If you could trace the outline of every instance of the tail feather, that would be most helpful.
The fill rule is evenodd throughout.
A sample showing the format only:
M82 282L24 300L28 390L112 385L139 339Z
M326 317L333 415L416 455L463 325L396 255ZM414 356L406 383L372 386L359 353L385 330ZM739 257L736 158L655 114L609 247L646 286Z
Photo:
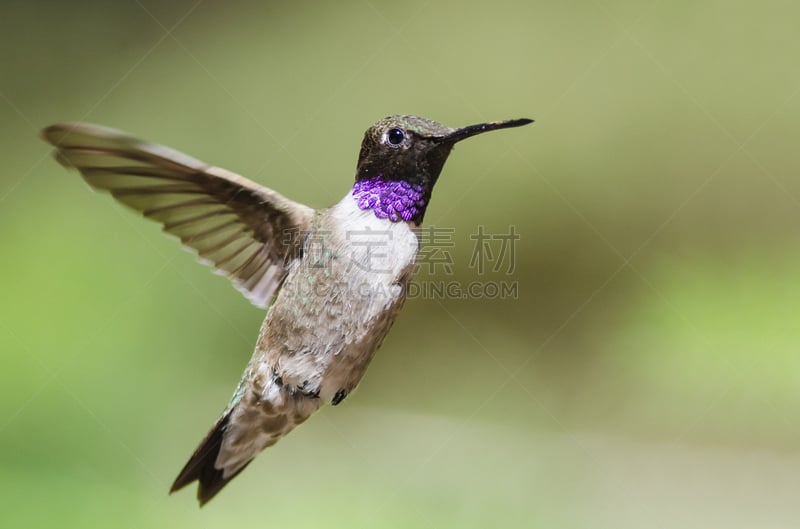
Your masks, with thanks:
M220 419L197 448L187 463L181 471L170 489L170 493L179 490L195 481L199 482L197 496L201 506L213 498L224 486L244 469L249 463L245 464L231 475L225 477L222 470L215 466L221 447L224 434L229 422L230 413L227 413Z
M199 481L197 496L201 506L209 501L230 481L235 477L265 448L274 444L319 408L320 398L307 398L287 393L279 386L273 386L267 393L267 398L263 397L265 391L238 391L227 410L199 445L172 485L170 492L176 491L194 482Z

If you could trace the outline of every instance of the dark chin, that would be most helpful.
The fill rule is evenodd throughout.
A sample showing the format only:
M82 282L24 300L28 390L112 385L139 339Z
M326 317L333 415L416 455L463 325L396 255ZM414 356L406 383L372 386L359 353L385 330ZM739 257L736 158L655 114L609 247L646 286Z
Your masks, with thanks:
M446 152L440 153L434 153L426 160L427 166L421 171L418 174L422 175L428 181L419 183L431 190L438 180L449 153L449 148Z

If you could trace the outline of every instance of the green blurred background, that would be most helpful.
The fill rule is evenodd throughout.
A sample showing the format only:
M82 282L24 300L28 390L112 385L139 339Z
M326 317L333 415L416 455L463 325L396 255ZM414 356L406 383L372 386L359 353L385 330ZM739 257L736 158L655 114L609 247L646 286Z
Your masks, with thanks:
M663 1L495 2L140 2L3 2L0 12L0 239L2 246L0 325L0 527L544 527L577 528L795 527L799 524L800 298L800 154L800 41L797 2ZM425 222L455 229L454 277L423 275L421 279L518 280L519 300L411 299L357 392L338 408L328 408L258 459L203 511L197 508L192 490L166 496L171 481L225 405L251 352L263 314L151 224L97 193L53 162L37 130L55 121L84 120L117 127L232 169L314 207L333 204L350 188L361 134L372 122L392 113L414 113L456 126L494 119L533 117L534 126L489 134L459 145L441 177ZM479 224L496 233L514 225L520 234L513 277L480 275L469 264L472 234Z

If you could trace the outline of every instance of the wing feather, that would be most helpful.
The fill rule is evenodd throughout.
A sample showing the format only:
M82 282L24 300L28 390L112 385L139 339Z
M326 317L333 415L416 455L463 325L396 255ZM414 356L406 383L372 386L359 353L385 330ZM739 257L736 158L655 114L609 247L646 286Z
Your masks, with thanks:
M303 238L315 213L312 209L292 201L273 191L232 172L205 163L173 149L140 140L114 129L83 123L54 124L43 131L44 139L56 147L55 158L65 167L77 169L93 188L110 193L118 201L160 223L164 231L175 236L188 248L196 252L200 260L230 278L236 288L257 306L265 308L285 277L289 263L301 254Z

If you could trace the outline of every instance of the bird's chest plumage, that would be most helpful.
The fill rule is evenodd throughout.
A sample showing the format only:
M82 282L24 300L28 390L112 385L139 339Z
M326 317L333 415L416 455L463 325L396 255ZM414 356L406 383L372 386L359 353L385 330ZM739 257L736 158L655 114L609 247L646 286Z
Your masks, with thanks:
M358 383L374 352L381 344L405 299L407 286L412 277L419 244L417 236L408 223L377 218L371 210L361 210L351 196L346 196L338 205L318 215L304 245L303 257L292 266L285 282L268 314L259 342L265 364L281 378L281 382L307 393L318 393L322 399L330 399L342 388L348 392Z

